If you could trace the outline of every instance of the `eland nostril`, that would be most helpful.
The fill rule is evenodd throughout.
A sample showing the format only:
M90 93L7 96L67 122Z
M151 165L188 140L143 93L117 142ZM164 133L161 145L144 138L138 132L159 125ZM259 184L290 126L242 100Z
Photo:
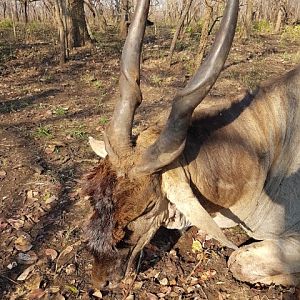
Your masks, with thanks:
M109 287L110 283L109 281L105 281L103 282L98 284L98 285L99 290L103 290L111 288Z
M102 291L109 291L114 289L118 287L118 282L112 281L105 281L105 282L98 284L97 288Z

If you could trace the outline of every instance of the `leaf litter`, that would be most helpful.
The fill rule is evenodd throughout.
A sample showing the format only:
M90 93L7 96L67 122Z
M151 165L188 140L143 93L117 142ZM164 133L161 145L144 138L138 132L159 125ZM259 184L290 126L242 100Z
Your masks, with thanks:
M124 298L124 290L120 288L110 292L98 291L91 284L90 276L93 259L87 250L83 225L89 217L91 210L87 199L78 199L78 178L97 163L97 159L89 148L86 134L100 136L106 122L99 124L99 120L106 120L111 113L116 83L108 81L108 77L117 78L119 73L119 54L112 51L103 58L103 48L90 53L88 49L77 50L71 61L62 68L56 66L52 59L56 54L48 44L35 47L41 59L32 60L32 51L28 48L20 49L15 60L7 61L7 73L0 80L2 105L8 112L0 121L0 137L5 146L0 148L1 165L0 172L0 229L1 233L0 248L0 287L0 299L90 299L119 300ZM192 228L180 238L173 238L169 231L156 238L144 250L145 255L141 260L139 273L125 288L127 292L126 300L187 299L280 299L284 297L296 299L298 291L294 288L251 286L234 280L227 269L226 261L231 252ZM151 43L144 53L150 57L144 63L142 80L144 92L147 98L137 118L141 126L147 127L153 118L168 108L175 89L172 83L181 83L187 69L179 62L165 79L169 84L162 99L161 87L153 86L144 79L149 75L160 71L157 65L163 66L163 60L151 58L153 48ZM237 81L230 81L226 72L213 91L228 94L241 87ZM100 94L98 88L86 84L82 79L82 74L92 71L103 85ZM244 241L244 235L237 229L226 231L239 245ZM255 47L261 50L276 42L257 38ZM287 66L280 62L275 54L269 57L282 72ZM245 43L238 48L241 53L253 52L253 45ZM287 48L280 44L275 44L284 51L298 51L298 45L291 45ZM247 70L247 66L235 66L231 69L241 74ZM51 81L40 80L45 68ZM162 72L158 74L163 80L166 75ZM24 88L20 89L20 77Z

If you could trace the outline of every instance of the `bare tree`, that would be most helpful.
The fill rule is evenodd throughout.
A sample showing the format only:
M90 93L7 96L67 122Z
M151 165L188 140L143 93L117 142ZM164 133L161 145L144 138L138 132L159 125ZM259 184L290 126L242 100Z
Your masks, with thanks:
M92 40L88 32L85 15L84 6L84 0L68 0L68 5L69 15L70 17L68 18L69 24L68 39L69 47L73 48L74 47L80 47L85 45L86 44L92 45Z
M209 34L210 30L210 25L212 21L213 15L213 6L211 1L209 0L205 0L205 11L204 20L201 32L201 35L199 43L198 50L195 62L195 65L198 66L201 64L204 54L208 41Z
M241 37L245 39L248 39L250 36L252 31L253 17L253 0L247 0L246 7L246 12L243 18L243 26L241 32Z
M185 20L186 16L187 16L191 6L193 0L186 0L185 6L182 12L181 17L179 20L174 34L173 39L171 43L169 56L168 60L170 66L171 64L173 55L177 40Z
M17 0L14 0L14 15L17 22L19 21L19 15L18 11Z
M21 2L23 7L23 11L25 24L27 24L29 19L28 18L28 8L29 10L28 6L29 4L28 0L22 0Z
M280 6L278 10L275 26L274 30L276 32L274 33L279 33L281 29L283 24L286 20L287 18L286 5L285 1L279 1Z
M121 3L121 16L120 25L119 36L124 39L126 38L128 30L129 16L129 1L127 0L122 0Z
M58 28L59 37L60 51L60 64L64 64L65 63L67 58L68 58L67 45L67 36L65 23L63 18L65 14L64 12L65 8L63 2L62 4L62 0L55 0L54 4L55 6L55 15Z
M105 19L103 10L101 2L99 2L99 6L97 9L97 3L92 1L93 0L84 0L84 2L85 6L89 9L87 10L92 13L93 21L94 26L97 22L97 26L100 32L103 33L106 31L107 25L106 19ZM93 39L92 33L90 29L88 20L88 16L86 14L86 21L88 30L91 37Z
M7 5L6 1L3 1L2 4L3 18L3 19L7 19L6 18Z

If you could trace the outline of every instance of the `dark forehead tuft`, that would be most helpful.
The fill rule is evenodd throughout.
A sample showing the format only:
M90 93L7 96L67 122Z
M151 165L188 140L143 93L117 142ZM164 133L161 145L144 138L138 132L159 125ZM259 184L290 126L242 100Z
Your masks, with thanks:
M89 241L89 245L91 249L96 255L101 256L106 255L113 252L115 246L119 241L123 239L125 234L124 229L129 223L139 217L147 208L150 202L157 198L160 191L159 177L157 175L147 176L130 180L126 177L118 177L112 166L108 160L104 160L90 173L86 177L83 191L84 195L89 196L94 212L87 230L87 234Z
M93 208L94 212L89 225L86 231L89 242L89 246L94 254L107 253L113 251L113 239L112 234L115 224L113 216L115 208L113 193L117 182L117 177L111 166L110 162L108 160L104 160L86 176L83 188L83 194L90 197L90 201Z

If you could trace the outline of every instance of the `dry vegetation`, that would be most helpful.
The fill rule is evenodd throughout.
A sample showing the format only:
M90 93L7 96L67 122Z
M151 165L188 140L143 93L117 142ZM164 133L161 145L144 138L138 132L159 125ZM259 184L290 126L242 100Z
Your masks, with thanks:
M90 283L90 274L92 259L86 248L84 229L90 214L88 200L79 198L80 179L83 174L97 163L97 158L88 147L87 138L91 134L99 139L111 115L117 91L119 60L122 43L113 29L97 36L98 42L94 48L81 48L72 52L69 61L63 66L58 65L57 49L51 40L48 27L32 29L26 43L14 40L4 32L8 29L2 24L0 40L0 250L0 299L7 299L216 299L298 299L298 290L294 288L251 286L234 280L225 266L229 251L206 239L193 228L180 238L177 232L161 231L146 248L141 262L140 271L134 282L128 282L115 291L101 294L93 289ZM288 28L280 35L261 34L266 25L262 25L248 41L236 40L224 70L211 94L220 98L241 94L244 88L254 88L260 82L280 75L300 61L300 36L298 27ZM188 34L178 43L172 66L168 67L167 58L172 36L167 30L160 27L156 36L151 28L147 34L143 57L142 86L145 100L139 109L135 124L136 130L144 128L158 115L169 108L171 100L177 88L183 85L194 70L193 57L198 44L194 34ZM247 239L238 228L226 232L239 245Z

